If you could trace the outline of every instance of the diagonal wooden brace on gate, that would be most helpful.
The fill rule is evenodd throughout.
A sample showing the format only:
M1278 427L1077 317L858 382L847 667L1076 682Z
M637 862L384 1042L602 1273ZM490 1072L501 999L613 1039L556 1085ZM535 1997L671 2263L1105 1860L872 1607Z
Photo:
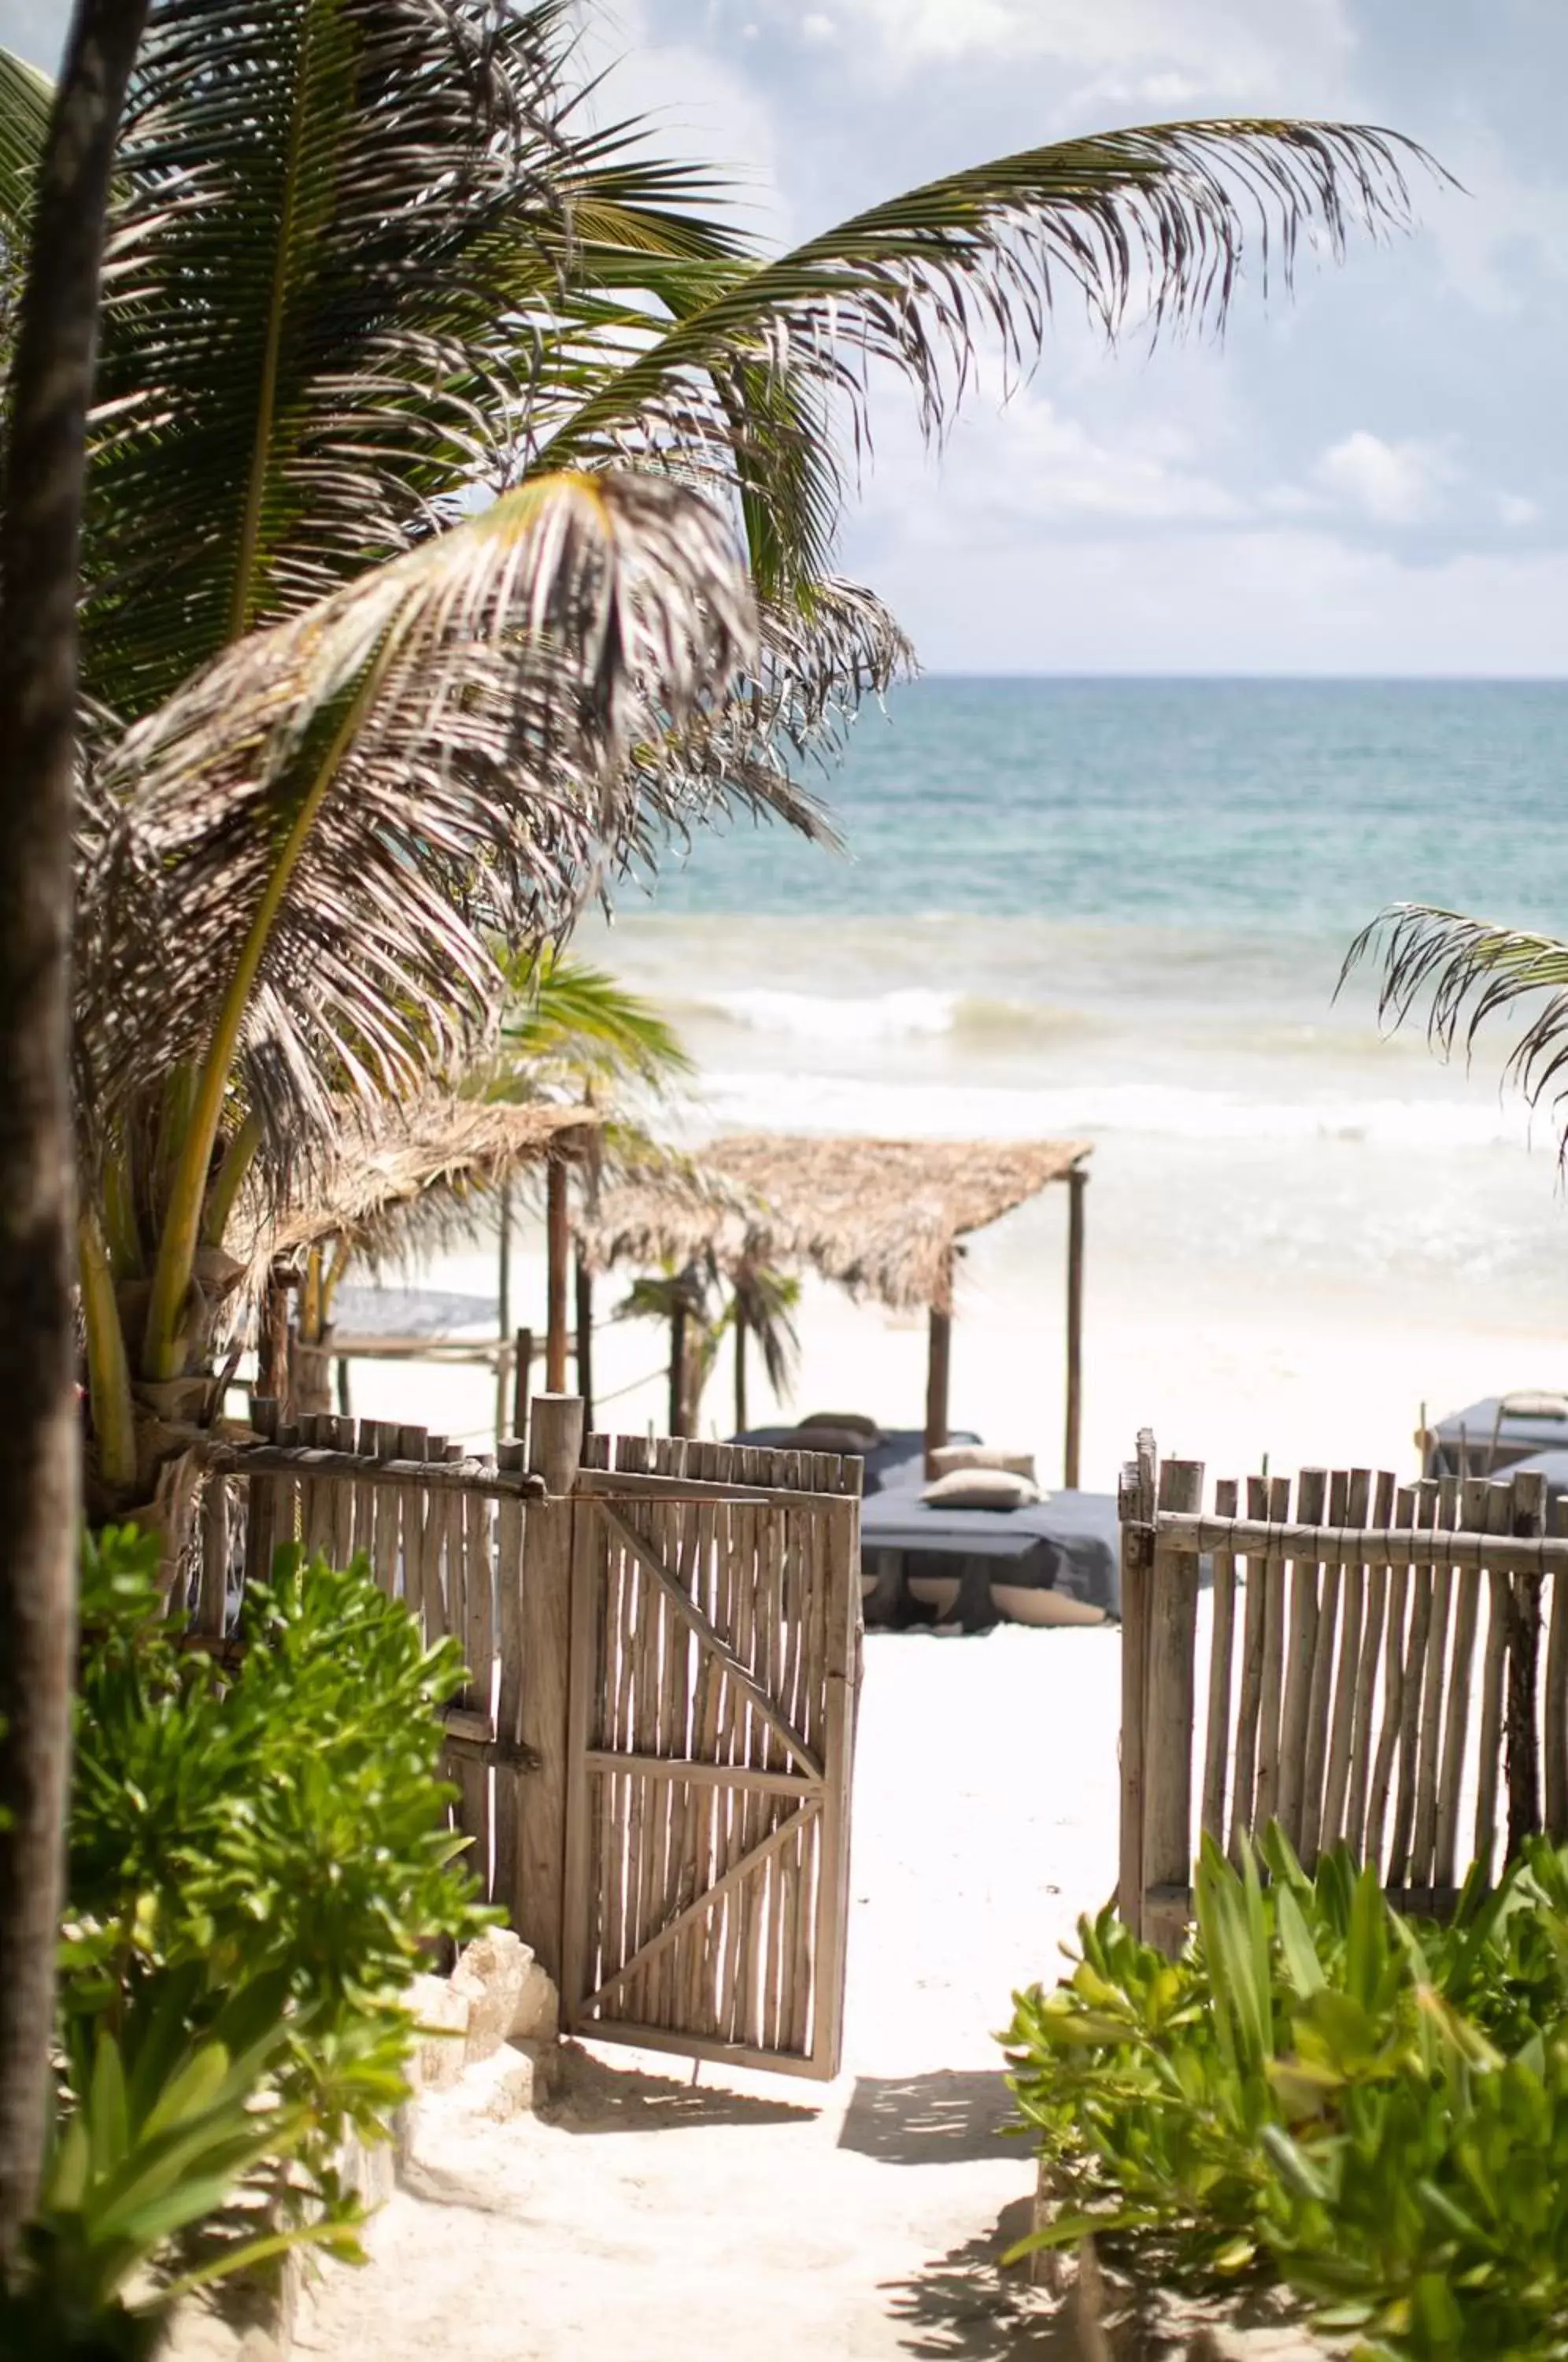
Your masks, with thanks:
M810 1779L822 1781L823 1766L815 1754L779 1710L765 1688L694 1601L651 1545L630 1526L606 1500L600 1498L593 1505L613 1532L667 1595L673 1607L747 1696L755 1711L782 1742Z

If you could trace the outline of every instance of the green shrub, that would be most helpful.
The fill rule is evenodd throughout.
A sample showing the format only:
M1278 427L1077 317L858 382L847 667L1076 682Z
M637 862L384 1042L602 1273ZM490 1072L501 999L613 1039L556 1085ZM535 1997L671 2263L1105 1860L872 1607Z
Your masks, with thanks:
M126 1529L85 1545L66 1916L61 1940L60 2118L43 2199L17 2284L0 2301L0 2352L46 2358L149 2353L159 2310L131 2313L118 2299L130 2275L148 2270L170 2291L257 2261L302 2235L355 2256L359 2205L341 2186L332 2160L346 2134L384 2138L418 2034L404 1997L433 1938L462 1943L495 1915L480 1907L444 1809L453 1792L438 1783L439 1711L464 1677L452 1643L427 1651L407 1611L378 1591L362 1562L340 1572L281 1552L271 1583L247 1596L242 1661L231 1672L181 1641L159 1610L156 1544Z
M1110 1913L1080 1926L1081 1958L1061 1986L1019 1995L1009 2041L1015 2092L1062 2200L1062 2213L1036 2244L1069 2244L1086 2232L1143 2242L1157 2270L1177 2281L1210 2286L1260 2274L1285 2279L1332 2327L1360 2334L1362 2354L1417 2357L1560 2356L1568 2352L1568 1861L1542 1842L1532 1845L1495 1894L1472 1887L1451 1926L1417 1928L1390 1911L1374 1875L1336 1854L1309 1881L1277 1832L1270 1832L1266 1887L1251 1858L1239 1875L1208 1845L1196 1875L1196 1939L1175 1963L1133 1939Z

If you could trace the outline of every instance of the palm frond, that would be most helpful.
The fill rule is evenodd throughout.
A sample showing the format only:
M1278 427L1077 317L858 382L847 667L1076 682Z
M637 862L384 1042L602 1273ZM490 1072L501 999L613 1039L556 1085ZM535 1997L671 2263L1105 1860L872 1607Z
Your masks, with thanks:
M513 1003L512 1021L502 1026L503 1047L498 1074L485 1096L503 1096L508 1085L533 1093L555 1078L597 1089L634 1083L659 1090L696 1071L677 1032L655 1007L608 972L547 944L504 950L498 962Z
M1426 1027L1429 1042L1446 1057L1460 1046L1468 1059L1483 1026L1523 1006L1532 1011L1504 1066L1532 1106L1546 1100L1557 1107L1568 1094L1568 944L1547 935L1512 929L1429 906L1405 903L1387 907L1353 942L1342 969L1340 989L1358 966L1375 957L1382 963L1377 1001L1380 1020L1397 1027L1406 1022L1422 1001L1428 1002Z
M264 1121L271 1158L334 1130L342 1102L396 1097L467 1064L494 1022L503 989L489 944L558 933L646 821L632 801L660 788L629 768L626 750L682 722L754 656L754 613L743 565L724 521L691 494L661 479L613 474L538 479L290 622L241 641L127 737L105 767L106 793L121 812L93 853L79 915L82 1098L100 1131L127 1097L182 1061L213 1059L215 1014L250 993L236 1041L240 1097Z
M916 671L913 648L889 609L865 587L830 577L761 605L758 662L721 705L695 713L683 728L634 755L634 763L660 790L647 809L659 816L633 849L641 862L656 866L668 834L689 844L693 828L724 813L782 821L815 843L835 851L841 843L825 805L801 778L808 765L825 774L840 756L862 705Z
M6 50L0 49L0 393L8 371L13 330L26 259L35 178L48 127L51 91L46 77Z
M1337 255L1355 226L1371 231L1408 223L1410 172L1438 171L1419 146L1375 127L1238 117L1117 131L1022 152L933 182L850 219L781 257L743 267L587 397L550 447L554 458L624 448L629 438L696 450L702 423L715 453L729 440L723 390L743 366L816 385L820 401L848 403L857 449L867 443L867 368L889 361L913 383L924 430L941 435L971 381L979 344L993 338L1014 370L1032 363L1060 292L1073 289L1108 336L1117 335L1142 294L1154 327L1222 319L1244 271L1288 283L1303 238L1315 236Z
M511 480L540 388L540 355L554 297L577 249L580 209L592 230L688 271L733 256L736 242L691 211L710 184L706 173L628 158L624 127L590 133L574 120L581 99L567 0L162 0L145 44L127 115L101 346L85 620L88 689L127 720L146 713L239 631L296 613L458 513L480 486Z

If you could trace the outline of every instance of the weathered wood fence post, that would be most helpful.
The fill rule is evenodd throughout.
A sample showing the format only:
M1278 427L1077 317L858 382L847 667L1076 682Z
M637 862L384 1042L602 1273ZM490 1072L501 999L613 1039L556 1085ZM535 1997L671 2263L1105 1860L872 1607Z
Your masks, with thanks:
M1198 1557L1162 1543L1156 1532L1149 1581L1145 1696L1143 1928L1143 1938L1175 1957L1187 1934L1193 1849L1192 1788ZM1203 1464L1172 1460L1160 1467L1156 1507L1163 1511L1198 1512L1202 1505Z
M1153 1434L1146 1429L1140 1432L1136 1460L1123 1468L1119 1496L1121 1555L1121 1705L1119 1910L1123 1922L1135 1936L1143 1933L1144 1768L1148 1601L1155 1497L1156 1460Z
M578 1396L541 1393L531 1407L526 1465L546 1483L547 1497L525 1507L519 1626L522 1661L519 1738L538 1761L519 1784L513 1925L547 1972L558 1982L562 1972L573 1504L583 1439L583 1403Z

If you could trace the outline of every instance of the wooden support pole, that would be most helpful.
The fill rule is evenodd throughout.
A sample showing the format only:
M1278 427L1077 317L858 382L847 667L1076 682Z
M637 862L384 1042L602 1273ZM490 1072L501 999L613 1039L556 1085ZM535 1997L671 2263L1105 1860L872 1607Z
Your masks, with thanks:
M514 1891L509 1899L513 1926L550 1977L558 1982L562 1972L572 1546L575 1512L571 1496L580 1463L583 1431L581 1399L546 1392L534 1400L527 1451L528 1470L544 1480L547 1496L525 1510L519 1635L523 1677L517 1739L536 1759L538 1768L519 1784Z
M1143 1937L1174 1959L1183 1947L1190 1916L1190 1884L1194 1846L1192 1805L1198 1565L1192 1557L1166 1548L1156 1530L1149 1594L1144 1757ZM1204 1473L1201 1462L1167 1462L1159 1468L1158 1509L1194 1512L1200 1507Z
M926 1476L934 1475L933 1454L947 1441L949 1431L949 1408L951 1329L951 1312L932 1307L929 1317L928 1363L924 1451Z
M566 1393L569 1342L567 1305L569 1254L569 1232L567 1165L558 1153L548 1160L547 1185L547 1319L546 1391L562 1396Z
M1118 1908L1124 1923L1135 1937L1143 1934L1143 1892L1144 1746L1146 1717L1146 1654L1152 1531L1155 1500L1155 1452L1153 1434L1145 1429L1139 1437L1137 1459L1123 1469L1119 1496L1121 1556L1121 1693L1120 1844Z
M513 1399L512 1417L512 1436L521 1442L526 1432L534 1351L534 1333L529 1328L520 1328L514 1335L512 1374Z
M584 1431L591 1430L593 1424L592 1344L593 1330L593 1275L580 1246L575 1256L575 1359L578 1394L584 1405Z
M734 1339L734 1426L736 1433L744 1433L748 1427L746 1352L747 1324L744 1305L737 1297L734 1306L732 1327Z
M684 1306L677 1302L671 1311L668 1403L668 1431L672 1438L685 1435L687 1324L687 1313Z
M498 1338L502 1350L497 1360L495 1406L495 1438L498 1450L507 1435L508 1385L508 1357L513 1339L511 1302L513 1206L511 1183L502 1183L498 1194L498 1243L497 1259ZM521 1429L513 1427L512 1433L520 1435Z
M1088 1177L1086 1168L1075 1166L1068 1175L1069 1202L1066 1293L1066 1374L1064 1485L1066 1490L1077 1490L1080 1481L1084 1250L1085 1246L1085 1197Z

